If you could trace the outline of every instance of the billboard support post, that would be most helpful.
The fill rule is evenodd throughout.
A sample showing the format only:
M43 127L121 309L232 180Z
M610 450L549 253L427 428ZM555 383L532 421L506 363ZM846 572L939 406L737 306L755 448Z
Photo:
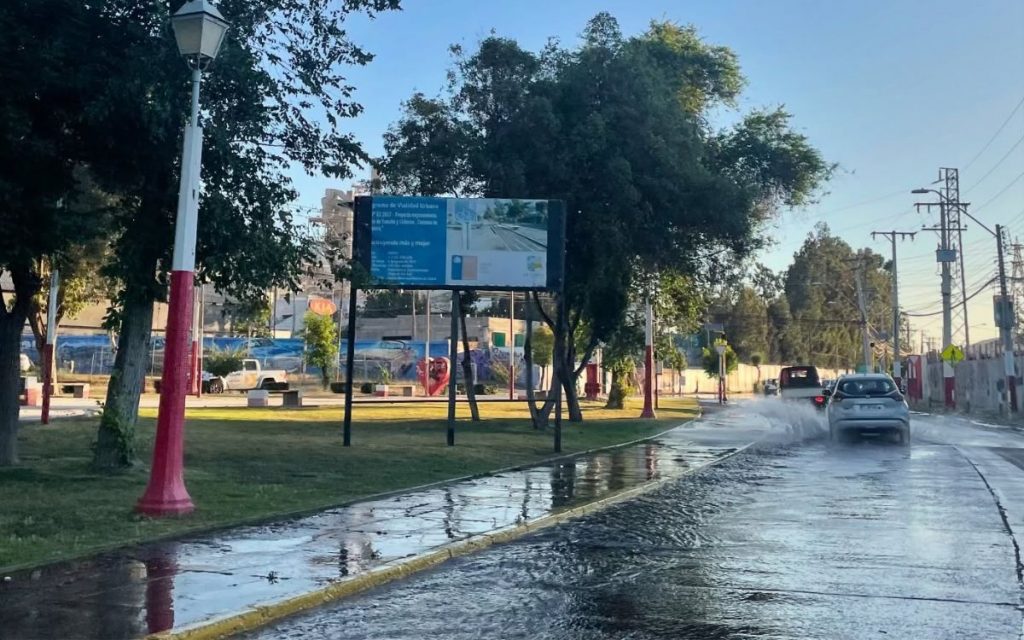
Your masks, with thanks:
M450 339L449 350L449 376L448 399L447 430L447 446L454 446L455 442L457 367L456 363L457 359L458 335L459 327L458 323L460 303L458 291L453 291L451 305ZM464 380L464 384L469 384L469 381Z
M351 446L351 421L354 378L354 348L356 328L355 320L356 318L357 288L354 283L350 282L349 309L348 313L346 366L345 399L343 430L343 447Z
M514 313L515 295L514 291L510 293L509 303L510 307L510 315L509 338L508 342L509 348L509 400L514 400L515 382L515 317Z

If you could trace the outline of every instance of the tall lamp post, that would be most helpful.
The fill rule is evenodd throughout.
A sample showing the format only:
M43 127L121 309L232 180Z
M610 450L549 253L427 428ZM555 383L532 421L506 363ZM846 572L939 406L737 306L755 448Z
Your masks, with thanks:
M170 18L179 51L192 69L192 92L190 122L185 129L177 213L165 343L165 353L161 381L161 394L150 478L146 489L136 506L137 511L153 517L190 513L195 507L183 483L183 429L189 367L189 329L192 322L196 236L201 162L202 130L199 126L199 91L202 71L216 58L229 25L218 10L207 0L189 0Z

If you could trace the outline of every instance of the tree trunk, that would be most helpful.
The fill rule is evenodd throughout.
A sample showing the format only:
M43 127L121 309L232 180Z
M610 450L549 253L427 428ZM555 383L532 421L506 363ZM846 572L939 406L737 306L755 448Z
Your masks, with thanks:
M527 318L526 335L524 347L527 389L527 401L532 423L535 429L543 430L547 428L554 405L553 397L549 394L540 408L536 404L536 396L533 381L532 326L534 320Z
M17 465L19 461L17 441L20 415L19 395L20 375L21 334L27 319L32 299L38 294L42 284L29 263L14 265L10 265L10 273L16 294L12 305L8 309L7 301L0 292L0 467Z
M453 292L454 295L458 296L457 300L459 313L459 319L461 331L461 336L463 344L463 357L462 364L464 385L466 389L467 398L471 412L471 420L475 422L480 420L479 409L475 393L475 381L474 377L467 330L466 311L462 303L463 298L461 292Z
M0 312L0 466L12 466L18 463L17 441L20 409L18 394L20 382L20 338L26 319L24 312L16 305L13 310Z
M137 421L140 396L143 390L151 341L153 310L153 300L147 295L128 290L123 310L120 335L115 361L108 388L105 407L98 430L94 453L94 467L108 471L122 470L135 464L135 426Z
M623 381L623 374L618 367L612 369L612 380L605 409L615 409L620 410L625 408L625 399L628 394L628 388Z
M576 380L574 356L568 329L568 323L561 303L556 313L554 330L553 387L555 382L563 386L570 422L581 422L583 419L576 387Z

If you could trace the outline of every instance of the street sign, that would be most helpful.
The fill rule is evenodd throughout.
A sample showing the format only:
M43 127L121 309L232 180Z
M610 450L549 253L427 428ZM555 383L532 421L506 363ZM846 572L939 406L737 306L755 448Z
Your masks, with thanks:
M960 362L964 359L964 354L962 350L959 346L950 344L941 353L942 360L950 364L956 364Z
M308 304L309 310L315 314L323 316L327 316L332 315L336 310L336 304L329 299L316 297L318 298L310 298Z

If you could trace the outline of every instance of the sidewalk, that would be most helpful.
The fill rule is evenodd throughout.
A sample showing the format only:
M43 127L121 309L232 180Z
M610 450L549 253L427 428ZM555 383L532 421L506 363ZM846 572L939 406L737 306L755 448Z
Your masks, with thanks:
M720 411L716 408L709 417L677 427L655 439L611 451L601 451L520 470L409 491L330 510L298 520L229 530L221 533L128 548L90 558L19 572L0 582L0 628L3 638L133 638L170 630L179 637L207 638L253 626L427 568L443 561L609 505L716 462L765 437L773 428L768 420L737 407Z

